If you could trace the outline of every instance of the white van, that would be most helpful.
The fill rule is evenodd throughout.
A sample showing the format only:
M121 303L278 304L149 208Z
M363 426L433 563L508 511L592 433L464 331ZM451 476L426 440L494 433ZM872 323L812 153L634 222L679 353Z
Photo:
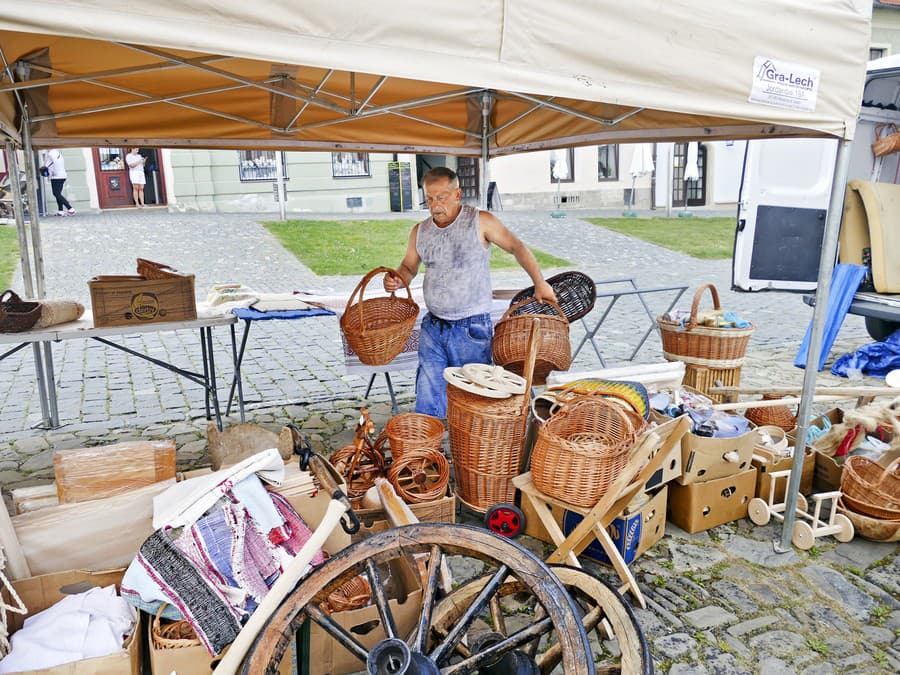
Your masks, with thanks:
M811 293L815 291L821 246L838 145L838 140L809 139L774 139L748 142L744 160L737 219L732 286L736 291L785 290ZM865 316L868 333L876 340L882 340L900 326L900 151L876 158L871 147L878 133L882 138L900 128L900 54L869 62L857 132L851 146L847 194L840 238L839 262L866 264L871 271L852 304L849 312Z

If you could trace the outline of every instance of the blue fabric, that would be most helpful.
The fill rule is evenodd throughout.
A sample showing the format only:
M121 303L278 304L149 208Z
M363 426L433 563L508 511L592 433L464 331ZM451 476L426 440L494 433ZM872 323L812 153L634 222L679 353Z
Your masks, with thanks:
M416 399L415 412L430 415L442 419L446 417L447 402L446 391L447 382L442 378L445 367L457 367L470 363L491 363L492 357L491 347L493 336L493 325L489 314L480 314L453 321L444 320L427 313L422 321L418 353L419 361L416 377Z
M892 370L900 368L900 330L897 330L882 342L876 342L864 345L854 352L839 357L832 366L831 373L838 376L847 377L850 370L860 371L865 374L878 377L884 377Z
M825 361L834 342L856 292L866 273L866 268L862 266L849 264L837 264L834 269L831 282L823 336L817 371L821 371L824 367ZM812 319L811 319L794 363L796 367L805 368L807 364L812 328Z
M240 319L245 320L268 320L279 319L288 320L305 318L317 316L334 316L335 312L327 309L312 307L312 308L300 310L280 310L264 312L250 308L236 308L231 311Z

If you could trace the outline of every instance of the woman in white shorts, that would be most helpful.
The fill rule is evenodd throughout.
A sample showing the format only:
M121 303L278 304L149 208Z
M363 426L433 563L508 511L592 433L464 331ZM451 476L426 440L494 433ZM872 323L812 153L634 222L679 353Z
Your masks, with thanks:
M134 202L138 208L143 208L144 204L144 188L146 181L144 169L145 158L139 152L139 148L135 147L127 154L125 159L126 163L129 168L129 178L132 185Z

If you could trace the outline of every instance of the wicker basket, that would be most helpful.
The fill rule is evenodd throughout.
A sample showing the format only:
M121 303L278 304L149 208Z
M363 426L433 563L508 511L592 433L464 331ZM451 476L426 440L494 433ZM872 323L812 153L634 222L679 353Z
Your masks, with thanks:
M841 491L848 507L858 512L875 518L887 520L900 520L900 459L895 460L887 468L867 458L860 456L851 456L845 462L841 477Z
M165 623L161 620L161 616L167 604L163 602L158 609L151 626L151 633L153 644L156 649L174 649L198 646L202 643L193 628L188 621L183 619Z
M555 293L558 305L566 319L570 322L587 315L593 309L596 299L596 286L593 280L585 274L577 271L567 271L549 278L546 280ZM527 299L533 300L519 307L514 314L546 314L556 316L556 312L551 305L541 303L534 299L535 287L531 286L516 293L510 301L510 306Z
M451 386L447 388L448 408L447 420L449 429L451 452L458 496L466 503L480 509L486 509L497 503L512 500L515 494L511 479L521 473L527 420L524 395L514 395L506 399L488 399Z
M369 584L363 576L357 575L339 586L329 594L326 600L327 609L332 613L357 609L368 605L371 600L371 589Z
M185 276L170 266L160 263L141 258L137 258L137 273L147 279L170 279Z
M425 449L439 451L444 431L444 426L441 420L432 416L416 413L401 413L388 420L383 432L387 437L390 444L392 459L397 460L408 450Z
M5 333L23 332L32 329L41 316L41 306L40 302L24 301L13 291L9 289L0 294L0 332Z
M727 395L710 393L710 389L714 386L724 386L737 387L740 383L742 367L716 368L686 364L682 384L694 388L715 402L720 403L726 402Z
M537 351L532 382L536 385L544 384L547 376L552 370L566 371L571 364L571 348L569 338L569 324L559 306L554 303L549 304L557 315L515 314L516 310L533 300L525 299L509 307L495 327L492 348L492 353L494 362L519 375L523 375L528 353L529 342L534 316L540 319L537 340Z
M565 404L561 410L540 426L531 459L532 478L536 488L547 495L574 505L589 508L596 504L627 463L629 452L637 435L643 431L645 420L639 415L597 395L587 395Z
M418 305L413 301L411 291L405 280L401 277L409 298L398 297L393 293L387 297L377 297L363 300L364 288L375 275L395 272L388 267L379 267L366 274L356 287L348 300L345 310L340 319L340 325L349 345L365 365L384 365L390 363L402 350L413 330L419 311Z
M743 363L749 340L756 327L752 324L747 328L720 328L697 325L697 316L700 299L704 291L708 289L712 295L715 311L720 309L719 297L714 284L704 284L695 293L692 304L690 319L686 326L682 326L678 323L666 320L662 317L657 318L661 336L664 357L671 361L679 360L689 364L711 368L724 369L740 367Z
M744 412L744 416L759 427L766 426L775 426L780 428L784 431L791 431L796 425L796 420L795 415L789 407L785 405L775 405L768 407L752 408L748 409ZM775 400L776 397L764 395L762 400Z
M887 521L874 518L856 512L847 506L842 497L838 499L838 511L844 514L851 520L856 534L870 540L884 542L895 542L900 541L900 521Z

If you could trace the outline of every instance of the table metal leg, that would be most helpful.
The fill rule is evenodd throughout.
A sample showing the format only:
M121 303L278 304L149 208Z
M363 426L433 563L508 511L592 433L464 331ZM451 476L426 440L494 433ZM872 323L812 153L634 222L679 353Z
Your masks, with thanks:
M399 410L396 398L391 379L389 374L386 370L384 373L387 386L390 396L392 404L392 410L394 415L399 414Z
M212 331L210 327L205 328L207 349L209 364L209 371L208 390L211 394L218 429L223 431L223 426L217 389L217 382L215 366L215 360L212 339Z
M46 380L47 399L48 403L51 423L51 428L56 428L60 427L59 418L57 393L55 379L55 372L51 344L48 342L43 343L44 351L44 369Z
M236 336L234 324L230 326L232 353L234 373L226 407L226 416L230 414L231 405L236 388L237 390L238 401L241 423L246 422L242 383L241 364L248 337L250 325L251 321L245 321L240 350L238 351L236 345Z
M32 343L34 364L35 372L37 381L38 393L42 414L42 423L37 426L49 429L55 428L53 425L53 419L50 413L42 355L39 343Z
M204 405L205 403L205 416L207 420L211 419L210 397L209 382L209 366L206 342L204 338L204 329L200 327L200 335L201 355L203 366L203 382L205 390Z
M378 373L372 373L367 386L364 396L365 399L368 399L370 393L375 380ZM384 374L387 375L387 373Z

